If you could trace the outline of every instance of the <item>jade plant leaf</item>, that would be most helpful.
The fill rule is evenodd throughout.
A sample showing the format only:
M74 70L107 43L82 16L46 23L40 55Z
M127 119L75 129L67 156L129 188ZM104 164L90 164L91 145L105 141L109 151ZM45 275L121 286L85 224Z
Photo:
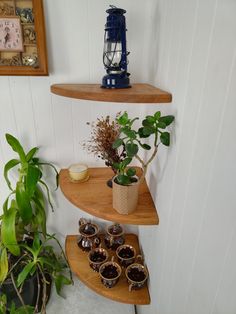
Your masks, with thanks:
M170 136L169 132L163 132L160 137L160 139L163 145L168 146L170 145Z
M164 116L159 118L159 122L164 122L166 126L170 125L174 120L174 116L170 115L166 116Z
M128 177L129 176L130 177L135 176L136 172L135 168L129 168L126 173Z
M138 152L138 145L134 143L128 143L125 145L126 151L128 156L131 157L135 156Z
M123 143L123 140L121 139L117 139L113 142L112 146L115 150L116 149L120 147Z

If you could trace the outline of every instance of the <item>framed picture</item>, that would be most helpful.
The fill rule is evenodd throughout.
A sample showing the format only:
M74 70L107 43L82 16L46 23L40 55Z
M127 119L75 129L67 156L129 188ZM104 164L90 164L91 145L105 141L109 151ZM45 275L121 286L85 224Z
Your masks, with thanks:
M48 75L47 55L46 48L45 29L43 9L43 5L42 0L0 0L0 75Z

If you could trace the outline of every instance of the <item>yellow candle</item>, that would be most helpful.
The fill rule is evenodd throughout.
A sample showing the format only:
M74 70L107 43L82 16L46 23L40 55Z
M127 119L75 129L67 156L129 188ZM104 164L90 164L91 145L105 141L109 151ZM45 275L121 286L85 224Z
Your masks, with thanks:
M88 172L88 166L85 164L81 164L77 163L79 164L74 164L69 167L69 175L71 180L75 182L78 182L87 181L89 177Z

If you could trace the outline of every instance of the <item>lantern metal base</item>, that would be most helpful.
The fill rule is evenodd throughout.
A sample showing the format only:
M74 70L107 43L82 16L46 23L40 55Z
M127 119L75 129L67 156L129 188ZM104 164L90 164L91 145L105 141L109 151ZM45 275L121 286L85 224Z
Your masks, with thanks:
M131 87L129 78L126 72L121 74L108 74L103 77L102 82L102 88L112 89L118 89L129 88Z

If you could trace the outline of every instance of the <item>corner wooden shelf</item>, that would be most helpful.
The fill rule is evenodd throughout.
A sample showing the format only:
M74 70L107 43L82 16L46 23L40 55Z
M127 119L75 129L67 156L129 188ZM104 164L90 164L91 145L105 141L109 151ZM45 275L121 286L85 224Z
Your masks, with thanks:
M150 304L150 299L149 292L147 286L145 286L141 289L129 292L128 288L128 284L123 270L121 276L117 285L110 289L105 287L100 280L99 274L91 269L89 265L87 257L88 253L81 250L77 245L77 235L69 235L66 239L65 249L67 258L72 271L74 273L78 276L81 281L91 289L97 293L103 296L116 301L128 304L132 304L141 305ZM125 243L129 244L135 247L137 254L140 254L138 239L136 235L132 234L125 234ZM115 254L114 251L108 250L110 258Z
M157 225L159 221L158 215L156 209L146 182L142 183L139 190L139 200L137 208L134 212L128 215L121 215L112 208L112 189L106 186L106 181L112 177L113 173L108 167L104 168L89 168L89 173L90 177L88 181L83 183L72 183L69 178L68 169L63 169L60 171L59 182L61 190L67 199L76 206L94 216L107 220L125 224L146 225Z
M107 89L101 88L100 84L55 84L51 86L51 92L58 95L66 97L80 99L98 101L110 102L131 103L170 103L172 100L172 95L169 93L153 86L148 84L132 84L132 88L120 89Z

